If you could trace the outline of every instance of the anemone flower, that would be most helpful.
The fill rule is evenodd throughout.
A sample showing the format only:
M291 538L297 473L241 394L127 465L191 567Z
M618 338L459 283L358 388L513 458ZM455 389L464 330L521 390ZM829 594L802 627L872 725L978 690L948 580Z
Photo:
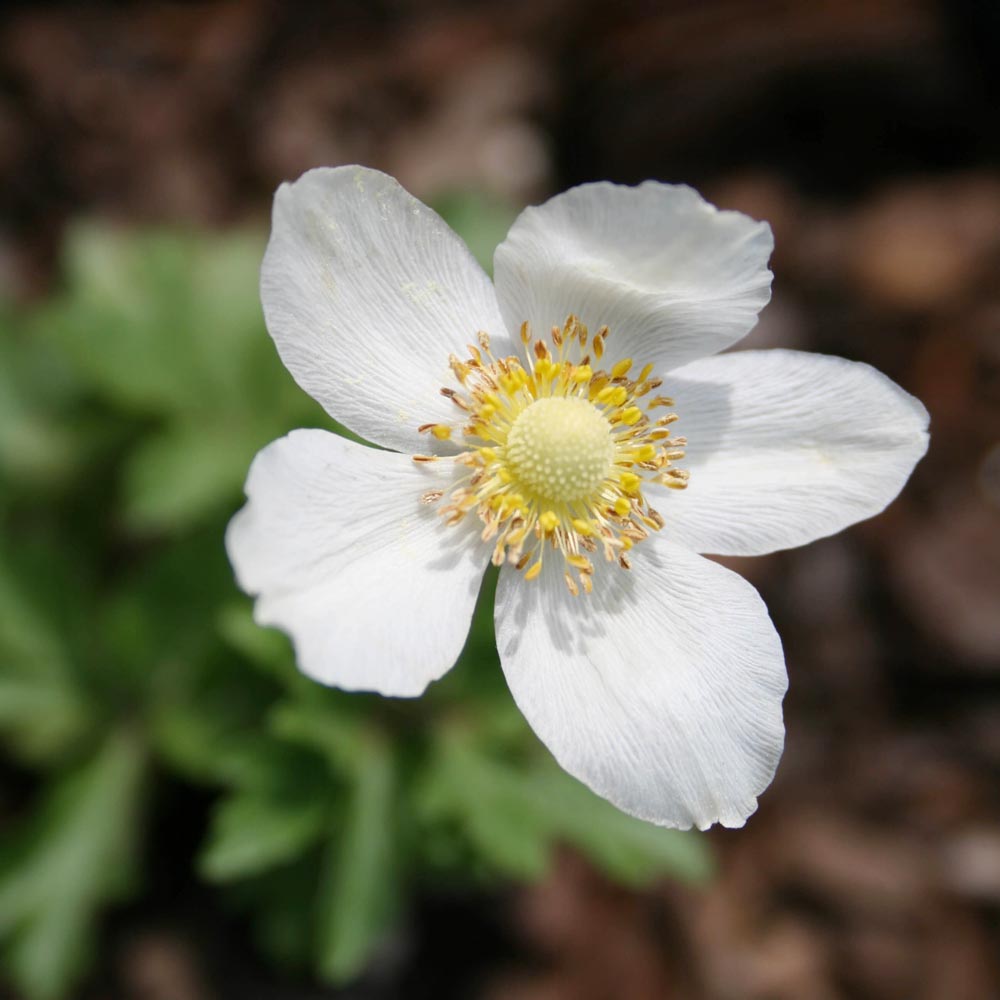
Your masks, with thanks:
M493 283L442 219L385 174L358 167L313 170L278 189L260 286L267 325L286 368L331 416L377 448L319 430L298 430L262 449L250 467L246 505L231 521L226 544L241 587L256 597L255 620L290 634L301 671L325 685L414 697L451 668L462 650L486 564L500 565L494 614L499 657L515 702L562 767L628 813L668 827L741 826L775 772L783 744L781 704L787 681L781 644L758 593L743 578L702 554L753 556L807 543L879 512L896 496L927 446L928 415L921 403L865 363L785 350L720 352L747 334L770 295L771 229L737 212L717 210L688 187L648 182L635 187L583 184L521 214L496 252Z

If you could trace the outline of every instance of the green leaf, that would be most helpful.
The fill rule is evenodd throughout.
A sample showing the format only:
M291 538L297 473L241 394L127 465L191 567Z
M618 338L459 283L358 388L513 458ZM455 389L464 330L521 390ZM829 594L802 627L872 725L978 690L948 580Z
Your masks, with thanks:
M358 758L343 823L329 849L326 875L320 890L319 943L320 972L328 980L338 983L351 979L362 970L391 917L396 890L394 827L394 809L396 784L391 748L375 734L368 734Z
M308 851L296 860L252 878L229 884L226 896L238 907L252 910L255 936L261 949L268 955L272 962L288 971L294 970L297 978L314 964L317 873L320 852Z
M161 531L175 532L186 528L208 515L226 506L232 507L239 496L251 460L256 452L268 440L252 427L228 426L217 421L196 424L174 424L158 435L147 437L131 455L125 470L124 491L124 513L129 526L140 532Z
M95 756L52 786L34 820L21 830L17 842L6 841L0 867L0 938L5 939L6 967L12 979L31 1000L54 1000L62 995L86 967L90 945L101 908L127 891L132 880L139 794L142 786L143 756L130 734L114 733Z
M50 310L47 323L68 355L90 382L111 400L138 413L190 413L218 410L223 402L239 401L248 354L269 346L263 328L256 283L264 241L256 234L238 233L212 238L164 231L137 233L91 224L79 224L68 234L64 261L69 293Z
M73 421L66 412L79 397L80 387L71 377L65 360L30 329L30 323L23 322L16 327L7 316L0 316L0 479L5 480L6 491L24 486L58 487L85 463L91 445L79 421Z
M25 590L13 564L8 564L6 552L0 551L0 731L24 757L30 760L51 759L66 750L88 729L91 722L91 708L78 682L69 652L60 638L56 626Z
M526 773L478 751L467 734L455 738L449 734L442 740L418 791L418 806L426 821L435 824L457 824L475 852L493 869L520 879L540 878L548 868L554 837L554 822L548 805Z
M272 739L259 722L226 716L222 705L216 710L200 706L182 704L156 715L153 734L156 751L176 770L193 782L219 785L269 796L290 788L324 787L328 775L321 762L296 746Z
M703 882L712 876L714 866L707 839L695 832L665 829L627 815L561 770L552 765L541 770L533 779L539 793L549 805L554 818L554 830L561 839L574 845L609 875L621 883L641 886L660 876L672 876L688 882Z
M305 798L290 796L272 796L257 790L237 792L216 807L207 843L200 857L200 869L207 878L216 881L226 881L261 873L296 857L313 844L321 835L329 820L328 804L321 798Z
M317 752L326 760L332 772L340 774L354 774L361 765L367 748L367 727L351 713L334 702L338 693L316 689L314 684L310 701L288 702L277 705L270 718L270 731L282 739Z
M318 900L318 928L317 949L321 976L335 983L348 981L362 970L391 917L398 887L395 809L398 783L391 743L378 728L355 717L354 713L343 707L335 693L313 690L309 701L283 703L272 713L270 729L274 735L320 754L331 774L346 780L348 790L342 804L342 821L336 830L327 853L327 865Z
M7 664L0 673L0 731L14 746L20 756L29 761L47 761L59 756L89 730L91 721L89 707L74 689L50 674L14 671Z
M184 247L176 239L160 236L136 239L124 232L91 225L79 225L70 232L64 251L69 288L68 295L49 306L44 323L82 377L110 401L145 415L198 408L208 386L191 348L189 305L183 284L183 272L190 267Z
M697 834L660 828L626 815L547 760L539 760L521 768L516 761L493 756L478 746L479 730L445 732L433 765L420 789L419 804L427 821L458 823L476 852L495 869L520 878L538 878L547 870L551 849L556 840L572 844L618 881L640 886L666 874L689 881L702 881L711 874L712 864L706 841Z
M293 650L289 638L277 629L258 625L253 619L251 601L247 598L227 604L221 608L216 620L219 633L225 642L252 664L266 674L287 682L302 676L295 665Z
M84 223L74 228L67 242L64 264L68 286L65 294L39 312L33 322L49 344L55 344L77 382L115 410L159 421L155 431L140 438L124 469L124 516L129 527L138 533L178 532L236 503L252 457L263 445L297 426L332 426L320 407L301 391L281 364L263 323L258 288L263 241L258 233L133 232Z

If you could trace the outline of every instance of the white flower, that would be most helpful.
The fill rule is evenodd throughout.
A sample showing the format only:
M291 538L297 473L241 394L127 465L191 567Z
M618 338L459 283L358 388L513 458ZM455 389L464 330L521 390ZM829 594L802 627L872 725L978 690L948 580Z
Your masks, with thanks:
M267 326L292 376L340 422L386 451L365 447L320 430L298 430L262 449L249 471L246 506L232 519L226 543L241 586L256 597L255 619L291 635L302 671L327 685L413 697L453 666L466 638L482 574L489 561L502 562L495 607L499 656L516 703L563 767L626 812L668 826L742 825L772 777L784 743L781 707L786 678L780 642L758 593L744 579L698 554L752 555L800 545L878 513L895 497L926 448L928 415L921 404L867 364L783 350L718 354L748 333L770 294L770 229L738 213L716 210L691 189L649 182L633 188L601 183L580 186L522 214L495 255L495 286L440 218L381 172L348 167L314 170L278 190L261 285Z

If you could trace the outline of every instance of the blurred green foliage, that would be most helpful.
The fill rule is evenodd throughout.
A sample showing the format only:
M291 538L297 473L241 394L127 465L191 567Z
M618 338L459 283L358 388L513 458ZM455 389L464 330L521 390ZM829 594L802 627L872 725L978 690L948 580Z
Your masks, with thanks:
M255 450L296 426L336 427L284 371L263 326L256 286L263 236L245 231L211 236L80 225L67 238L60 292L27 311L0 307L0 733L14 773L33 773L26 799L0 799L0 943L6 977L31 1000L62 998L88 967L102 912L142 891L143 866L157 863L144 846L165 775L216 790L205 843L194 863L201 878L219 885L227 904L253 912L262 947L278 962L303 966L333 982L359 974L416 886L454 879L536 878L544 874L556 843L569 843L620 882L637 885L659 875L703 879L711 867L703 839L630 820L560 771L527 728L505 689L491 632L494 577L489 576L460 665L418 701L397 701L325 690L297 673L286 638L253 625L249 602L234 585L221 542L226 521L240 503L242 481ZM463 194L440 205L486 265L512 218L508 207Z

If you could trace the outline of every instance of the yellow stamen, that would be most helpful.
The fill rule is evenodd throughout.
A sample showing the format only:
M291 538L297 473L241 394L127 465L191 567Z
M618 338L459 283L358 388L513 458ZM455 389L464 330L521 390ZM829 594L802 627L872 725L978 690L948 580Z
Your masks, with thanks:
M671 464L684 456L685 440L666 429L678 416L653 417L654 408L674 406L669 396L648 397L662 380L651 377L654 365L645 363L632 381L633 358L617 358L608 370L595 371L590 364L604 355L609 331L604 325L591 336L580 318L570 314L562 324L553 324L547 339L533 339L528 322L520 326L521 357L493 355L489 334L479 330L465 360L452 355L447 362L461 390L446 387L440 391L464 413L463 424L427 423L417 429L443 442L463 436L466 450L446 460L455 464L456 478L449 490L427 490L420 498L425 505L438 502L448 492L448 500L439 510L446 524L457 524L473 510L482 522L481 538L491 545L491 561L497 566L507 562L531 581L541 575L543 551L548 547L562 555L565 584L573 596L592 593L595 554L628 570L627 552L665 524L665 519L645 500L645 486L685 489L689 474ZM446 461L433 455L414 455L415 463Z
M620 479L621 488L628 494L633 495L638 492L641 482L641 478L637 475L630 472L622 472Z
M558 516L553 510L548 510L539 516L538 520L544 532L550 532L556 529L561 521Z

